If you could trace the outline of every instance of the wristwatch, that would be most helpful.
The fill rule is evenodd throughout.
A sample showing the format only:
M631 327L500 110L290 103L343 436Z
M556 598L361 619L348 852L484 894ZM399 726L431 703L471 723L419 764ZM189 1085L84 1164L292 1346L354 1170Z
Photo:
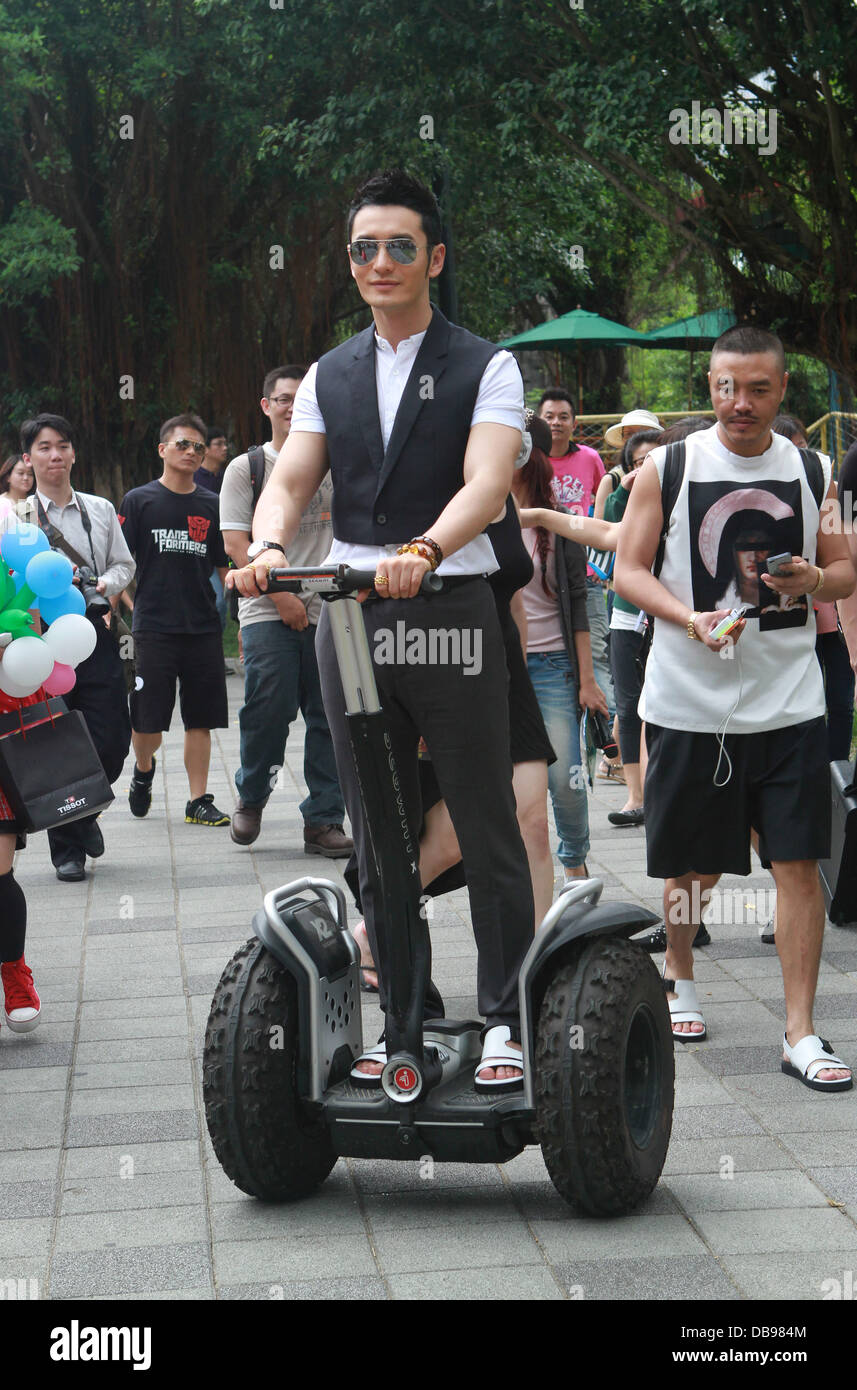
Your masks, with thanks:
M280 551L285 558L286 552L284 548L280 543L263 540L252 542L248 549L247 556L249 561L253 561L262 553L267 550L272 549Z

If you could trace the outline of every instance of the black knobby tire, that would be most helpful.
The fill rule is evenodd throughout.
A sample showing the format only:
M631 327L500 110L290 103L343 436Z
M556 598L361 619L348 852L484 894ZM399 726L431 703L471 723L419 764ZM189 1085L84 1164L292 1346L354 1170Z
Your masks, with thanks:
M217 1158L227 1175L244 1192L267 1201L285 1201L308 1195L324 1181L337 1160L325 1126L303 1114L297 1091L297 992L294 980L257 939L242 945L225 968L214 995L207 1025L203 1063L203 1090L207 1124Z
M550 1177L563 1198L577 1209L592 1215L617 1215L629 1212L654 1189L662 1171L671 1132L674 1091L674 1048L664 990L651 959L637 946L616 937L588 941L571 960L560 966L547 988L540 1011L536 1039L536 1132Z

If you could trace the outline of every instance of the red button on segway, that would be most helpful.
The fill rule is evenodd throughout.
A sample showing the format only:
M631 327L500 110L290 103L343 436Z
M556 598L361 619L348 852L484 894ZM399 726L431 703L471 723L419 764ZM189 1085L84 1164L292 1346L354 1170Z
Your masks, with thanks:
M406 1066L402 1066L396 1070L394 1077L395 1085L402 1091L408 1091L412 1090L417 1086L418 1080L417 1076L413 1069Z

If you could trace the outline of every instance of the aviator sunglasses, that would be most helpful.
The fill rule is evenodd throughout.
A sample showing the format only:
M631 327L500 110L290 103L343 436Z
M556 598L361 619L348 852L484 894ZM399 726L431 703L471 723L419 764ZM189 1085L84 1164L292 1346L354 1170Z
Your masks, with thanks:
M419 246L408 236L390 239L378 239L360 238L349 244L348 248L351 260L356 265L365 266L375 259L381 246L385 247L391 259L401 264L413 264L418 250L427 248Z
M201 442L195 442L182 438L174 441L175 447L182 451L191 448L195 454L200 455L204 454L206 450L206 445Z

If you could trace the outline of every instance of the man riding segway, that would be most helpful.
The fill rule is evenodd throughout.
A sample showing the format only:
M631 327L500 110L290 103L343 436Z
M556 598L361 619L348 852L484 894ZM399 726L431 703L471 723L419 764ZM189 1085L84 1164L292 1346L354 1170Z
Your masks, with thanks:
M376 570L375 589L364 615L373 651L403 616L399 600L407 598L408 660L376 666L410 825L421 824L416 754L420 733L425 737L461 845L479 954L478 999L487 1027L476 1089L520 1088L522 1081L517 984L520 965L531 942L532 891L527 859L516 820L508 746L506 680L502 640L485 575L498 567L483 529L504 507L521 443L524 386L513 357L447 321L430 302L429 286L445 263L439 211L432 192L400 170L373 176L359 189L350 208L348 226L351 270L361 295L372 308L374 325L325 355L308 373L297 394L290 434L256 510L253 534L268 545L233 581L245 595L260 592L270 565L281 565L305 504L330 467L333 479L333 548L327 561ZM325 609L317 636L324 697L360 867L360 890L384 1004L385 947L375 928L378 909L369 863L369 850ZM454 629L480 634L482 667L432 659L437 635ZM386 1056L382 1043L357 1061L354 1078L377 1084ZM424 575L433 569L444 578L444 591L431 599L415 598ZM443 1017L443 1001L432 985L426 995L425 1018Z

